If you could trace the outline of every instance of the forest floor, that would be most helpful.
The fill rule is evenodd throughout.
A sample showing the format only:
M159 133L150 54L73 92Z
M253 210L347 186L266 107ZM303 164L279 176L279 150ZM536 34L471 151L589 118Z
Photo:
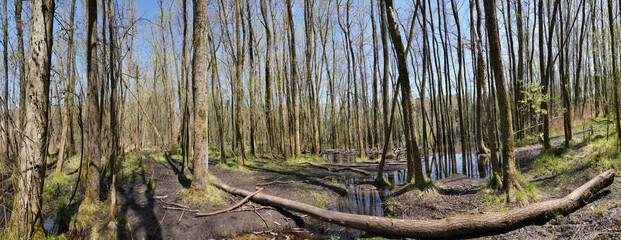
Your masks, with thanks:
M301 214L258 204L251 201L234 210L212 216L197 217L195 212L210 212L229 207L242 199L210 186L201 192L190 187L192 175L189 171L182 172L180 155L143 152L126 153L122 161L117 186L117 208L120 216L116 221L120 238L127 239L289 239L364 238L383 237L322 222ZM507 203L503 193L489 188L487 179L471 178L459 173L434 181L432 191L410 191L397 196L377 198L370 181L377 170L377 159L359 159L353 165L354 170L328 160L322 156L306 155L284 162L266 156L248 159L243 168L236 167L234 158L227 159L227 163L219 163L217 155L210 162L211 177L232 186L253 192L260 187L261 193L293 200L333 210L409 219L438 219L452 216L504 211L526 205L526 201ZM516 161L527 192L522 198L531 203L562 197L603 171L612 168L618 173L621 168L621 159L612 127L602 126L575 133L571 147L559 151L562 137L552 138L556 150L543 151L539 144L516 149ZM617 177L612 185L596 195L582 208L566 216L557 216L550 221L531 224L511 231L494 235L464 236L468 238L529 239L582 239L621 238L621 179ZM80 221L71 217L77 210L78 200L68 207L61 204L69 198L77 177L79 157L69 158L62 173L53 173L54 163L50 164L44 192L44 215L47 229L62 232L50 236L54 238L76 237L81 235L65 235L68 222ZM396 173L390 176L392 182L403 182L405 161L398 158L387 160L386 173ZM105 217L100 217L95 221L105 221ZM77 200L83 198L78 190Z

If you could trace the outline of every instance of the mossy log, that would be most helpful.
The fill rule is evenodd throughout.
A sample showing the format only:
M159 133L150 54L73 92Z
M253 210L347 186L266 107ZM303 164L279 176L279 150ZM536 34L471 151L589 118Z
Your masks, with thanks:
M268 195L258 194L251 197L252 201L309 215L323 221L370 232L388 235L419 238L448 237L466 235L496 233L513 229L540 221L549 219L559 214L567 214L572 212L586 204L590 197L613 183L615 172L611 169L599 175L562 198L529 205L524 207L502 212L452 217L436 220L419 220L399 219L352 214L333 211L312 206L308 204ZM213 185L235 195L247 196L253 192L231 187L219 182L212 182Z

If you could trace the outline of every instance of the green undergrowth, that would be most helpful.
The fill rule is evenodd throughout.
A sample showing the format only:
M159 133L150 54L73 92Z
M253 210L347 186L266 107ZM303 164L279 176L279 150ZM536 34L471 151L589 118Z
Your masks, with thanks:
M74 236L89 236L89 239L127 239L129 236L128 217L123 214L118 214L114 217L110 217L109 212L110 203L97 201L90 204L81 204L77 213L71 220L69 227L69 235Z
M237 165L237 159L234 157L233 157L226 159L226 162L224 163L220 161L219 160L215 167L218 167L224 170L235 171L241 172L244 173L248 173L246 174L253 172L247 167L252 167L256 166L256 164L254 160L248 158L244 160L244 166L241 166Z
M327 159L323 157L319 156L315 154L303 154L298 157L289 157L286 162L286 163L290 165L308 163L323 163L327 162Z
M313 206L315 206L321 208L325 208L327 207L328 197L325 195L318 192L312 191L310 191L310 196L314 198L314 201Z
M119 178L121 182L130 178L131 178L134 173L144 174L145 170L144 157L139 153L131 152L127 152L129 153L125 153L123 158L120 162L121 166L119 166Z
M198 189L194 187L184 188L178 191L177 194L183 197L183 202L190 203L196 207L203 209L213 207L219 207L225 205L225 199L226 193L218 188L212 185L208 185L202 189ZM208 181L217 181L218 179L210 173L207 177Z
M609 129L608 136L606 136L606 128L603 127L585 135L580 139L578 145L584 145L578 149L569 148L559 155L552 150L542 151L538 157L534 160L530 173L537 177L552 175L564 177L579 175L588 180L601 172L611 168L618 172L621 168L621 155L618 146L618 141L616 137L616 131ZM573 140L578 142L578 139Z
M492 184L491 180L488 180L484 187L479 191L483 196L482 202L485 206L489 207L498 211L503 211L507 209L505 205L503 204L507 202L507 192L503 189L499 189ZM532 183L526 180L520 172L516 172L516 177L520 185L524 190L523 192L516 189L513 191L516 203L521 206L525 205L528 203L539 202L539 194L540 190Z
M78 176L78 170L80 159L80 154L75 155L67 158L66 157L62 171L56 173L55 169L51 170L46 177L41 198L43 210L43 217L53 219L58 228L55 232L48 232L48 238L55 239L64 239L64 232L68 229L71 216L75 214L76 209L73 209L66 204L68 203L76 183ZM82 196L81 191L84 187L83 181L80 184L80 188L76 193L76 199Z
M165 163L167 162L165 157L162 153L158 152L152 152L150 155L151 159L155 161L156 162L161 163ZM176 155L174 154L167 154L170 155Z

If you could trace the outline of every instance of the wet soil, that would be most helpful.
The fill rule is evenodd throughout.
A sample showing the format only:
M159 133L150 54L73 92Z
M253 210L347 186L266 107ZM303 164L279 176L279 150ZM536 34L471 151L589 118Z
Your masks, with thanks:
M348 159L323 163L282 165L279 160L266 157L253 160L246 170L237 170L215 164L217 160L211 160L209 171L223 182L231 186L254 192L258 186L263 187L263 193L302 202L332 210L362 214L411 219L437 219L459 215L488 213L520 207L516 204L499 203L489 195L501 195L486 188L487 180L473 175L476 170L454 174L434 182L434 190L422 192L412 191L390 199L384 197L388 190L378 190L370 184L377 169L376 160L358 161ZM122 198L120 212L128 216L132 239L220 239L225 238L248 239L324 239L337 236L342 239L377 237L371 234L318 221L305 215L260 205L250 201L234 211L207 217L195 217L193 212L167 209L165 202L186 205L193 209L200 209L183 200L180 190L189 187L191 181L179 176L180 160L166 156L165 162L152 159L148 153L143 153L148 170L123 183L119 187ZM586 206L567 216L561 216L546 222L529 225L509 232L492 235L483 232L481 236L463 236L468 238L501 239L593 239L621 237L621 200L620 181L618 177L611 187L593 197ZM588 180L581 172L588 171L594 176L604 170L580 164L580 142L574 148L575 174L536 176L529 174L532 163L541 150L541 146L529 146L516 149L517 164L524 177L539 189L537 202L564 196ZM405 165L402 159L388 159L384 177L397 184L405 180ZM226 195L224 206L204 208L199 211L208 212L225 208L241 201L241 197ZM350 166L370 172L370 176L354 171L339 169L345 166ZM153 178L156 188L148 189L147 183L149 178ZM552 144L559 147L561 138L553 138Z

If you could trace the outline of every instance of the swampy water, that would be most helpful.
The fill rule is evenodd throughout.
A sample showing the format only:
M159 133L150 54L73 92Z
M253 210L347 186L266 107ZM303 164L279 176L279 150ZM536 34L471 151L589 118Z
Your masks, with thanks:
M374 175L365 177L345 177L339 180L348 190L346 195L341 197L334 203L329 203L328 208L333 211L374 216L384 216L389 215L386 211L384 203L384 196L388 195L390 189L379 189L370 184L377 178ZM487 160L483 165L478 165L475 154L467 156L458 153L454 162L445 158L441 159L437 156L429 156L427 160L429 163L429 172L426 168L425 159L422 159L423 171L430 180L437 180L445 178L453 174L462 174L472 178L480 178L487 179L492 168ZM362 236L365 232L352 229L329 223L322 222L312 219L304 226L312 233L327 236L334 236L343 239L349 239ZM390 182L392 186L398 186L406 182L407 175L407 171L405 163L402 169L384 172L384 177ZM324 157L334 164L347 165L356 165L356 155L346 154L324 154Z

